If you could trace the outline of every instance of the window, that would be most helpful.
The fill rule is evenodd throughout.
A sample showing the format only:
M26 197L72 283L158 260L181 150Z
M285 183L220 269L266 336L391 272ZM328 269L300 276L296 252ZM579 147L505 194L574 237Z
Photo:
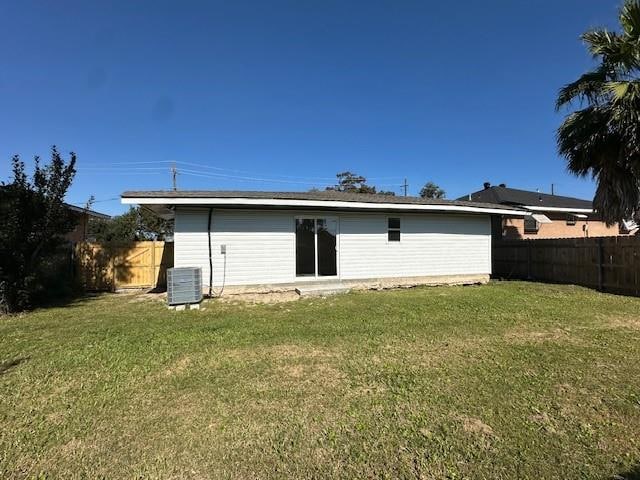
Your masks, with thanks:
M400 218L396 217L388 217L388 242L399 242L401 234L400 223Z
M524 219L524 232L527 233L537 233L539 229L539 225L537 220L531 216L526 216Z
M571 226L575 226L576 224L577 218L576 216L572 214L568 214L567 217L566 221L566 225Z

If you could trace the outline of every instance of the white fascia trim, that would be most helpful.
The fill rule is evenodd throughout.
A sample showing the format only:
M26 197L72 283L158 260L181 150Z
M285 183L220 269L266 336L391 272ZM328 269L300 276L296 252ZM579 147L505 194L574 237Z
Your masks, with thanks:
M593 213L593 209L573 208L550 207L530 206L523 206L523 208L533 211L548 211L559 212L580 213Z
M230 206L257 206L326 208L383 210L444 211L466 213L474 213L497 214L521 216L527 216L531 213L522 211L492 208L452 205L399 204L389 203L377 203L333 201L274 199L234 198L201 198L124 197L120 200L124 204L141 204L151 205L155 204L176 205L207 205Z

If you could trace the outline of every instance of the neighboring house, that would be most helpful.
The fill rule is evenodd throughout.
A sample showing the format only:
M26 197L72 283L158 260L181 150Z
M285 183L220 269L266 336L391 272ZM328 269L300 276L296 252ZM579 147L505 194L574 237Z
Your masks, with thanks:
M486 182L483 189L460 198L472 202L491 203L520 208L531 212L530 216L515 216L507 214L493 218L492 229L494 238L516 239L537 238L565 238L628 235L636 232L637 226L632 222L625 222L621 225L607 226L593 209L592 202L576 198L508 188L503 184L495 187Z
M108 215L104 214L88 209L79 207L65 203L65 205L72 214L76 220L76 225L74 230L65 235L65 238L70 241L75 243L85 241L87 240L88 230L89 223L91 219L108 220L112 217Z
M307 192L149 191L130 191L122 194L122 203L144 205L162 217L175 219L174 248L174 266L179 267L202 267L204 284L209 286L210 265L213 265L213 286L255 285L270 286L325 280L355 283L385 279L403 279L409 283L470 283L487 281L491 272L491 215L527 215L513 207L466 202L325 191Z

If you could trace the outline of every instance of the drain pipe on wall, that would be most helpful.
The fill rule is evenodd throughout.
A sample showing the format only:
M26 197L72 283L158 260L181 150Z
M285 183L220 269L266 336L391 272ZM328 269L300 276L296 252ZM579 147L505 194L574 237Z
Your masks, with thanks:
M209 271L209 286L208 297L213 299L213 296L221 297L224 291L226 283L227 255L226 245L221 245L221 253L224 257L222 276L222 285L219 293L214 292L213 287L213 262L212 255L211 228L213 207L210 207L208 213L207 231L208 239L208 249Z
M207 228L208 240L208 257L210 270L209 271L209 290L208 294L209 298L212 298L213 290L213 266L212 257L211 234L211 225L213 208L210 206L208 214L208 224Z

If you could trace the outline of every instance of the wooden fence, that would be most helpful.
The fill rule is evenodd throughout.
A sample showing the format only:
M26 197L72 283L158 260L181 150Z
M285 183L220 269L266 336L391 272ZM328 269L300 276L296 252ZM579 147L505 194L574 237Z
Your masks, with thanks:
M82 243L76 244L74 253L77 277L84 288L91 291L113 291L117 289L134 288L153 288L166 286L166 270L173 266L173 243L146 241L124 244L110 244Z
M534 280L555 283L565 283L585 286L608 292L629 295L640 296L640 238L634 236L624 237L607 237L560 239L519 240L495 241L493 245L493 276L500 278L513 278Z

